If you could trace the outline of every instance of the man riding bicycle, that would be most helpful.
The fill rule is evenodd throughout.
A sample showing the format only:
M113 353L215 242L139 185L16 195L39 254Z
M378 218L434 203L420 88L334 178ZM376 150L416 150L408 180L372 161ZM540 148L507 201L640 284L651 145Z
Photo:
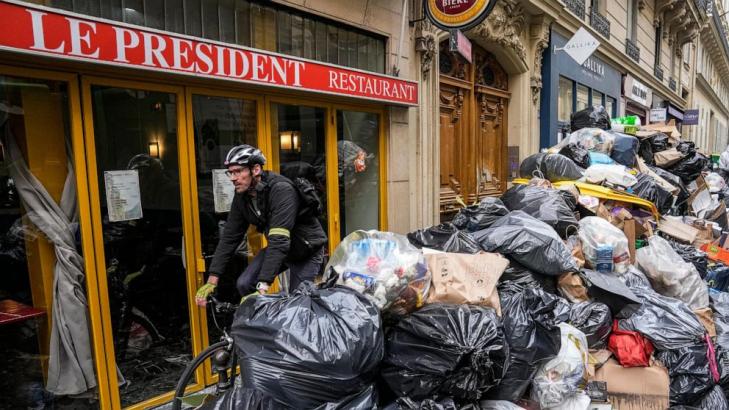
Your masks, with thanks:
M249 145L242 145L232 148L228 153L224 164L228 169L226 173L235 187L235 194L228 217L208 271L209 277L206 284L199 288L196 295L196 304L205 306L208 296L214 293L218 280L244 237L251 224L268 239L268 246L259 252L237 280L236 286L242 297L256 292L263 294L267 292L275 277L287 267L290 271L290 288L295 289L302 281L313 280L320 270L324 260L324 245L327 241L327 237L315 213L302 211L304 204L297 188L292 181L285 177L262 168L266 161L261 151Z

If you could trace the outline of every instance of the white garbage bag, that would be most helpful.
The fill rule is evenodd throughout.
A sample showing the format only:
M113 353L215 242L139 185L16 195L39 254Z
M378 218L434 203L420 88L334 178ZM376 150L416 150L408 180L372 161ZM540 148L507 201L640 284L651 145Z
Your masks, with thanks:
M599 184L603 182L607 182L614 185L619 185L625 187L631 187L637 183L637 178L628 171L628 168L622 165L595 164L590 166L585 172L584 176L588 183Z
M356 290L368 297L382 310L397 309L397 313L407 313L421 306L427 297L431 281L431 275L427 267L422 251L413 246L404 236L389 232L359 230L350 234L337 246L330 259L325 271L329 273L332 268L339 276L338 283Z
M532 389L532 399L538 402L542 409L577 409L582 408L586 409L589 404L589 398L585 407L580 406L583 402L580 397L584 392L587 381L588 351L588 343L585 336L581 331L566 323L560 323L561 339L561 347L557 356L542 366L537 372L533 380Z
M684 261L682 257L673 249L668 241L655 235L648 239L648 246L636 250L636 264L645 274L655 291L659 294L681 300L694 310L704 308L709 305L708 289L693 264Z
M602 272L617 272L621 274L627 272L630 265L630 257L628 239L622 231L603 218L597 217L586 217L579 221L580 228L578 234L582 244L582 248L586 262L592 269Z

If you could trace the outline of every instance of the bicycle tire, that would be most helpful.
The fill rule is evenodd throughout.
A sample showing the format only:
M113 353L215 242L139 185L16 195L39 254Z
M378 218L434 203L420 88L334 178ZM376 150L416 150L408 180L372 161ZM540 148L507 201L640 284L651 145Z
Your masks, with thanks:
M186 388L193 377L196 369L200 366L217 351L228 346L228 342L224 341L219 341L205 349L189 363L183 372L176 386L174 395L172 401L172 410L181 410L182 405L182 401L177 399L184 397Z

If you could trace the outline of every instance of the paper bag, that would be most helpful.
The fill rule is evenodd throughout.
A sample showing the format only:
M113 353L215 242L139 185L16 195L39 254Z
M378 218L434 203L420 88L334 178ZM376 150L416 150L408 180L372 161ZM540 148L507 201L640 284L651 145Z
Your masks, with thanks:
M492 253L464 254L448 253L424 255L432 276L432 285L426 303L472 304L491 307L495 309L497 314L501 314L499 298L496 286L498 280L510 263L507 259L498 254Z
M577 303L590 300L587 289L581 277L577 273L569 272L560 276L558 280L558 288L563 297L567 298L571 303Z
M702 324L705 328L710 337L716 337L716 329L715 325L713 311L708 306L707 308L697 309L693 311Z
M654 153L654 160L657 166L664 168L665 167L669 167L677 163L686 156L675 148L672 148L667 150Z

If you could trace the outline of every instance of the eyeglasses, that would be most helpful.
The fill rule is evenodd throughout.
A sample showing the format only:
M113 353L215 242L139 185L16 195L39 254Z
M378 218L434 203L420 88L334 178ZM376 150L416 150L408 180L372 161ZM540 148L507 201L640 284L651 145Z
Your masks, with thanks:
M244 168L241 168L237 169L229 170L225 171L225 173L229 178L233 178L234 176L236 178L242 174L244 170Z

